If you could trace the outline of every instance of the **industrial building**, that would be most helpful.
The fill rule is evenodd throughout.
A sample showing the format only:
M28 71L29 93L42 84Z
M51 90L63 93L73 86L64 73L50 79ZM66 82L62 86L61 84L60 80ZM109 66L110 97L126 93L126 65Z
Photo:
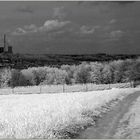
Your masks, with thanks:
M4 37L2 43L1 44L3 45L0 45L0 53L5 53L12 54L13 52L12 46L10 46L6 39L6 35L4 33Z

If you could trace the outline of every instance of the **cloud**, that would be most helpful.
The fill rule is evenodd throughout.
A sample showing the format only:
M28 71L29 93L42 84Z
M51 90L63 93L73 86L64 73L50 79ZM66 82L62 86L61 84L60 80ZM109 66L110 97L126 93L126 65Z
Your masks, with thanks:
M27 32L35 32L39 29L38 28L36 25L32 24L30 25L25 25L24 28Z
M80 27L80 33L83 34L91 34L95 32L95 29L100 28L100 26L94 26L92 27L83 25L83 26Z
M123 32L124 31L118 30L114 31L113 30L110 34L110 37L113 38L117 38L122 36Z
M49 31L47 32L57 30L62 28L71 23L70 21L66 21L52 20L47 20L42 27L39 28L40 31Z
M24 35L28 33L38 32L36 31L38 31L38 27L36 25L32 24L30 25L25 25L25 26L21 28L21 27L16 28L16 29L13 33L12 31L12 35Z
M61 19L61 20L65 18L66 16L66 12L63 6L59 7L54 8L53 17L57 19Z
M29 25L25 25L25 26L21 28L21 27L16 29L12 34L13 35L23 35L28 33L41 32L49 32L61 30L69 24L71 23L70 21L66 21L52 20L49 20L45 21L44 25L43 25L39 27L37 27L37 26L33 24Z
M91 34L96 30L93 28L91 28L87 26L83 25L80 29L80 32L83 34Z
M83 26L80 27L80 33L83 34L90 34L94 33L95 29L94 27L91 27L83 25Z
M21 6L16 8L18 9L15 9L19 12L26 13L33 13L34 11L30 6L26 6L25 5Z
M123 37L124 33L123 31L119 30L114 30L116 31L112 31L108 34L110 35L108 36L106 41L109 41L118 40Z
M102 35L104 36L102 36L102 40L100 40L104 43L107 42L118 41L124 37L126 36L125 32L120 30L113 30L115 31L107 32L105 34L105 31Z
M12 35L23 35L27 33L24 29L20 28L17 28L13 33L12 31Z

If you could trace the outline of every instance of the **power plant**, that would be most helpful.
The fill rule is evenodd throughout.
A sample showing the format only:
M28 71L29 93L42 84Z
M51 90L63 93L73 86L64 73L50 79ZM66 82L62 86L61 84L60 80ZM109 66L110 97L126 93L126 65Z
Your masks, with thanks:
M6 38L6 34L4 34L3 41L1 44L3 45L0 45L0 54L2 53L6 54L4 53L12 54L13 52L12 46L10 46Z

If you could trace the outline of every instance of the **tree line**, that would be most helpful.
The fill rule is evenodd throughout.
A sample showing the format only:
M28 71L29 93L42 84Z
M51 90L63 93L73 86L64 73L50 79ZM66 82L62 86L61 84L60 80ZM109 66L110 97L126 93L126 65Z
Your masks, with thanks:
M139 81L140 79L140 59L138 58L139 59L115 60L117 61L105 62L83 62L79 65L63 65L59 68L46 66L42 67L34 67L22 70L12 69L5 68L0 70L0 87L7 87L26 86L41 85L45 85L70 84L84 84L88 83L101 84L105 84L122 83L126 82Z

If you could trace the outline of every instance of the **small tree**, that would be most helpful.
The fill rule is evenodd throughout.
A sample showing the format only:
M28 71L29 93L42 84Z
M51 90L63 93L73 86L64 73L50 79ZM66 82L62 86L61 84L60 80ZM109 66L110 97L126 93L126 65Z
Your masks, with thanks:
M129 73L129 77L130 81L133 81L134 83L134 87L136 83L136 82L140 81L140 62L135 62L131 67Z
M102 83L105 84L110 84L112 80L112 73L111 68L109 64L105 64L103 69L102 72L102 79L103 77Z
M45 80L40 84L56 84L54 85L59 84L65 84L66 82L67 72L64 70L63 70L56 68L49 68L47 71L47 73L45 77Z
M74 74L75 81L78 83L82 83L83 84L91 82L90 81L90 65L84 62L85 63L80 64L82 65L77 66L76 70Z
M21 71L21 72L24 77L25 80L26 78L27 85L30 86L34 85L36 83L32 80L34 80L34 76L31 68L27 68L29 69L25 69Z
M122 78L123 76L121 70L122 65L123 61L124 60L116 60L118 61L113 61L109 63L111 72L112 74L111 79L111 83L118 83L122 82Z
M32 70L33 75L33 79L32 80L34 84L34 85L38 85L44 81L46 77L47 72L47 68L45 67L40 67Z
M66 80L66 84L74 84L75 82L74 74L76 70L77 67L74 65L69 66L71 65L63 65L62 64L61 69L66 71L67 73L66 79L64 80Z
M93 62L95 63L90 63L91 67L90 76L90 81L93 83L97 84L101 84L105 81L103 81L103 77L102 73L103 69L104 68L102 63L101 63Z

